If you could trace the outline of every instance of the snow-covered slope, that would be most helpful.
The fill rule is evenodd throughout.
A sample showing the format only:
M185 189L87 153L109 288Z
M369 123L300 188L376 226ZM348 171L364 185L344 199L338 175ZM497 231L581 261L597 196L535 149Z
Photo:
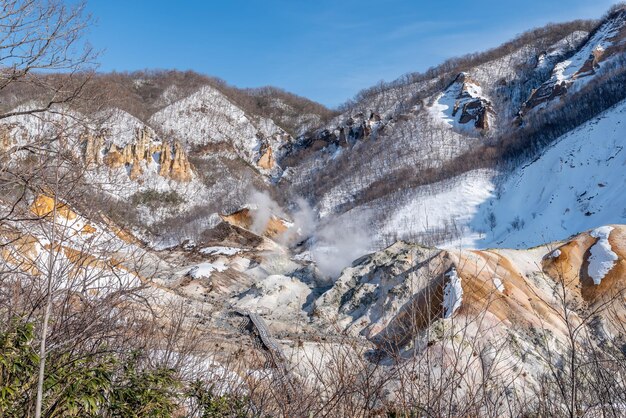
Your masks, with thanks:
M284 194L304 196L316 205L322 216L344 214L350 211L372 209L377 218L391 217L409 200L417 184L425 184L424 177L436 177L435 182L443 177L431 175L456 158L469 165L484 166L479 163L462 161L462 157L489 141L496 141L502 135L510 133L521 106L535 88L548 79L554 66L579 48L587 36L590 25L569 25L554 31L538 30L535 37L528 36L496 50L443 64L437 71L407 76L390 83L378 85L360 94L342 113L316 132L298 143L279 164L288 169L281 182ZM382 226L383 235L395 234Z
M518 169L506 179L493 196L480 205L479 211L471 225L486 232L486 237L475 242L477 247L492 246L519 247L536 245L567 237L580 231L606 224L623 222L626 218L626 178L625 174L626 160L626 101L618 105L559 139L556 143L544 151L540 157ZM491 233L484 219L495 219L495 225Z
M532 93L521 111L527 112L534 108L540 109L545 107L556 98L565 94L574 92L579 90L597 76L602 74L611 63L622 56L618 53L623 46L626 26L626 11L622 10L609 17L572 56L557 63L554 67L550 78ZM544 65L551 56L548 54L541 56L538 65Z
M475 81L466 73L460 73L453 83L442 93L436 96L430 110L433 117L456 129L462 129L469 130L470 134L474 129L483 130L488 129L493 123L492 119L494 114L490 100L484 94L480 85Z
M626 100L560 138L537 158L507 174L484 170L473 171L456 178L392 196L395 208L385 216L382 233L397 238L413 239L427 232L450 231L441 238L450 245L479 248L490 247L505 247L522 248L562 239L581 231L609 223L621 223L626 219L626 177L623 170L626 165ZM378 203L374 201L373 208L377 208Z
M261 160L268 148L271 149L270 157L274 159L281 153L281 147L291 138L270 119L258 117L247 114L224 95L213 87L205 86L195 93L168 106L151 117L150 123L165 133L170 133L176 136L188 146L200 146L211 144L227 143L232 145L238 155L252 165L258 165L260 169L272 170L274 163L264 164Z

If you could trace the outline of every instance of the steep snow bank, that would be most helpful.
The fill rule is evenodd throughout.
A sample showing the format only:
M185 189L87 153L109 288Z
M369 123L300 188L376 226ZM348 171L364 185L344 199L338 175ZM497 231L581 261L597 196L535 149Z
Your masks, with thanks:
M499 195L482 204L471 226L475 230L490 231L489 218L494 225L493 231L473 244L478 247L497 246L518 248L536 245L565 238L575 233L611 223L622 223L626 217L626 194L622 193L626 185L624 167L626 163L626 152L622 152L626 142L626 105L625 101L562 137L537 159L515 171L498 190Z
M483 248L492 247L525 248L564 239L578 232L613 223L623 223L626 218L626 177L623 173L626 165L626 122L626 100L555 141L540 157L508 174L496 187L496 173L484 170L476 170L443 182L416 189L409 198L403 200L387 215L380 233L400 239L418 239L420 235L429 232L441 233L442 246Z
M493 172L485 170L477 170L463 175L451 180L438 183L431 187L419 188L412 197L401 205L388 217L383 228L383 234L392 235L396 233L400 239L410 239L426 231L433 231L449 229L461 230L463 226L468 224L476 215L480 205L493 196L495 186L492 181ZM482 237L476 231L464 230L459 238L462 243L469 246Z

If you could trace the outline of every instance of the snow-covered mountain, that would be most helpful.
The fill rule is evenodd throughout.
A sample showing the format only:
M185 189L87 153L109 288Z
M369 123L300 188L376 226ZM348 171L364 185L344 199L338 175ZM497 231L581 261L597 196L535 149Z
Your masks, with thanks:
M304 198L317 214L321 225L336 222L359 223L371 238L370 249L380 249L399 239L443 245L524 247L558 239L603 224L622 221L624 202L618 193L624 182L617 173L623 160L620 122L624 111L624 42L626 11L617 7L600 22L580 21L533 30L491 51L451 60L423 74L411 74L364 91L335 114L297 96L272 88L241 90L202 76L175 72L103 76L97 81L104 84L114 78L121 99L118 106L92 113L87 109L73 110L72 121L58 122L59 112L42 117L13 117L2 122L4 149L46 131L46 126L64 126L65 134L76 142L75 151L87 166L86 179L134 213L136 230L168 245L200 237L204 229L214 227L222 215L237 211L249 203L252 188L270 192L288 213L298 198Z
M0 176L10 186L0 200L1 213L19 212L19 219L0 222L1 261L36 277L56 247L45 238L51 224L63 226L63 262L73 271L76 251L89 262L128 280L139 280L158 306L171 299L197 308L205 335L220 335L228 351L258 350L242 336L251 327L261 337L279 336L281 340L263 344L289 352L293 373L308 382L298 359L323 357L324 340L345 348L365 347L359 358L380 359L383 370L395 370L392 364L416 353L435 356L439 370L450 370L450 355L480 360L469 375L482 378L491 365L512 381L511 390L538 386L550 367L563 362L549 356L568 352L568 326L579 325L590 347L622 347L620 322L597 309L607 307L626 286L626 170L626 9L618 6L599 22L579 21L532 30L494 50L451 60L422 74L411 74L366 90L336 111L275 88L241 90L198 74L172 72L98 76L95 81L111 88L119 99L100 108L59 106L35 115L18 115L0 120ZM63 181L50 189L48 173L37 171L47 151L62 164ZM36 97L13 95L4 102L22 111L36 101ZM148 262L132 273L126 263L135 253ZM611 315L624 319L623 304L611 305ZM417 366L410 372L421 377L425 371ZM98 282L82 289L92 294ZM115 254L105 253L110 243Z
M492 246L522 247L552 241L602 224L623 221L624 201L618 197L623 184L619 168L624 161L621 155L625 68L623 41L626 28L626 11L617 8L595 25L582 22L530 32L500 48L443 65L437 72L411 76L365 91L328 125L298 144L282 162L288 169L278 185L289 195L302 195L315 205L322 218L368 219L368 233L372 235L375 249L401 239L444 245L459 245L482 248Z
M422 75L409 75L389 84L378 86L362 93L354 102L349 103L341 114L316 132L302 139L279 164L289 169L280 186L290 195L302 195L318 206L322 214L339 214L377 199L446 177L435 174L455 159L465 160L461 164L485 166L473 152L481 146L495 142L510 132L522 107L536 88L549 78L553 67L586 44L587 34L594 26L580 22L547 30L531 32L501 47L486 53L447 63ZM456 164L458 172L465 171Z
M230 145L236 154L241 158L262 170L270 171L277 168L275 161L281 154L283 148L291 139L290 135L280 128L270 119L250 115L230 101L224 94L209 86L205 86L197 92L190 96L171 104L153 115L150 119L150 123L162 132L173 133L183 141L187 147L198 147L214 144L224 143Z

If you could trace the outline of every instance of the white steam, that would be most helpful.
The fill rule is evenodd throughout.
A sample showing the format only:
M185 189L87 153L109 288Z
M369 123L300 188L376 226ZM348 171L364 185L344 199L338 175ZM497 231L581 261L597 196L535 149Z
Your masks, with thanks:
M251 227L252 232L261 235L265 232L272 216L285 217L285 214L281 207L270 197L269 193L256 190L253 190L249 199L251 203L251 215L253 221Z
M317 213L306 200L299 198L295 201L295 207L290 216L286 215L280 206L267 193L254 190L251 195L250 199L253 204L251 210L253 221L251 229L258 234L263 234L272 216L283 218L289 217L292 222L289 228L277 239L284 245L293 246L309 239L309 253L322 275L328 278L335 278L357 258L371 251L371 240L365 229L369 222L365 216L359 216L327 217L320 221Z
M318 217L313 208L309 205L307 201L301 198L297 198L295 204L295 208L291 215L293 223L282 235L280 238L281 243L291 246L299 243L309 238L314 234L318 224Z
M328 277L337 277L345 267L350 266L353 261L358 258L371 251L371 240L364 228L368 223L362 219L351 217L349 220L342 218L332 218L322 227L317 230L313 238L313 244L310 250L311 256L321 273Z

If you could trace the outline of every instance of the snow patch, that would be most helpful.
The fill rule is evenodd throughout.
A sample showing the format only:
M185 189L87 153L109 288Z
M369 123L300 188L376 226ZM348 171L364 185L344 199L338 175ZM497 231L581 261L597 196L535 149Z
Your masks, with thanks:
M253 284L252 288L242 298L236 302L237 306L245 309L254 310L268 310L273 316L290 315L301 310L302 305L306 302L311 291L308 286L296 278L277 274L267 276L266 278Z
M554 259L558 258L561 254L561 253L560 249L557 249L553 251L548 255L548 258Z
M463 246L472 245L482 237L478 231L464 231L462 229L478 216L479 208L493 198L495 186L492 181L493 173L487 170L478 170L460 176L456 178L437 183L429 187L420 189L404 205L399 205L387 219L383 228L383 232L391 235L398 234L404 239L411 239L426 231L432 231L459 228L467 233L459 238ZM449 246L454 247L458 245L457 241L441 243L443 247Z
M588 268L588 274L593 280L595 285L599 285L604 277L606 276L613 267L618 258L616 254L612 250L610 243L608 239L613 227L608 226L605 226L594 229L589 235L599 240L589 249L591 254L588 259L589 263Z
M499 292L502 293L504 292L505 288L500 278L498 277L493 277L492 280L494 285Z
M215 246L211 247L207 247L200 249L200 253L204 254L213 255L226 255L230 256L235 255L241 252L243 250L240 248L229 247L219 246Z
M209 278L214 271L221 272L225 271L228 267L222 262L218 262L212 263L206 262L197 265L190 269L188 273L191 277L195 279L204 278Z
M461 280L457 273L456 269L453 268L450 272L446 273L445 277L449 279L444 288L444 292L442 306L444 310L443 318L451 318L452 316L460 307L462 303L463 290L461 284Z

